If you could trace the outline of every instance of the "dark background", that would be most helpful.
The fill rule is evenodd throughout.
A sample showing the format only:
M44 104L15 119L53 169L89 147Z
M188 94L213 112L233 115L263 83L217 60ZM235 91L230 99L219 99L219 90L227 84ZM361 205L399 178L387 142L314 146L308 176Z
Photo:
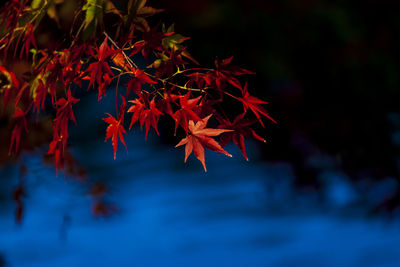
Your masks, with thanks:
M186 1L171 0L167 1L149 0L148 5L166 10L150 19L151 26L160 22L175 23L175 31L191 38L186 44L191 54L204 66L213 66L215 57L224 58L234 56L234 64L258 73L248 77L250 93L269 102L267 110L278 123L267 122L265 128L258 127L255 131L268 140L267 144L248 140L247 145L250 162L245 162L237 148L228 145L227 150L234 155L233 159L206 152L207 173L203 173L201 165L192 155L184 165L184 149L172 149L178 141L169 128L159 129L166 134L158 138L152 131L145 143L143 134L136 128L127 136L128 154L120 144L115 162L110 142L103 143L106 126L102 119L105 113L114 111L114 95L111 91L99 104L95 93L82 96L76 110L77 126L71 126L71 151L87 175L85 184L71 177L54 177L54 169L43 164L41 156L49 147L44 147L35 153L23 154L20 160L27 168L24 202L25 211L22 224L14 225L15 204L12 200L12 192L20 182L20 172L14 164L4 166L1 171L0 242L0 266L57 266L118 265L161 266L399 266L400 215L399 154L400 141L399 78L400 2L387 0L341 1L308 0ZM119 212L105 218L96 218L90 214L92 185L101 184L107 188L106 203L118 206Z
M177 31L192 37L188 44L189 50L201 63L211 65L215 55L224 58L234 55L236 64L249 68L258 74L250 79L250 91L270 102L268 110L277 121L277 125L269 124L266 129L260 130L269 142L263 147L263 159L272 161L281 160L292 162L296 175L295 185L302 189L317 189L324 185L317 176L325 169L334 168L345 172L350 180L356 183L361 180L372 182L390 177L399 180L398 128L399 124L399 51L400 22L397 15L400 9L399 1L325 1L321 0L289 1L208 1L195 2L169 1L167 10L162 16L164 21L176 22ZM397 185L397 194L384 199L397 207L399 203ZM164 1L152 1L152 5L162 8ZM329 158L328 164L323 158ZM395 207L388 207L392 212Z

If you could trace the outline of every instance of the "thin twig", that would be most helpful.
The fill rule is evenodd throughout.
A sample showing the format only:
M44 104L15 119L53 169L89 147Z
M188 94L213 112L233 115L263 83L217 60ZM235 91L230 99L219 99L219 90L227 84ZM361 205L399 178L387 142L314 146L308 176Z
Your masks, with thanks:
M205 92L205 90L209 89L209 87L201 88L203 89L197 88L189 88L185 86L181 86L168 81L168 79L162 79L153 75L143 71L146 75L163 83L164 84L166 83L172 86L185 90L194 91ZM121 53L123 56L127 61L131 68L134 68L139 69L139 68L126 54L114 41L106 32L102 32L106 37L115 47L116 48L121 51ZM191 70L201 70L199 69L206 70L210 70L212 69L208 69L197 68ZM183 73L192 69L186 69L188 70L179 71L179 73Z

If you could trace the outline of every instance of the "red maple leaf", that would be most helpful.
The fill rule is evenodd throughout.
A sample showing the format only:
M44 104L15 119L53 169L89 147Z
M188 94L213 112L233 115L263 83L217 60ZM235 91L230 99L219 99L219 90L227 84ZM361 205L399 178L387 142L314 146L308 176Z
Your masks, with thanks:
M119 120L115 119L111 114L107 113L105 114L109 116L107 118L103 118L104 121L109 124L109 125L106 130L106 136L105 141L106 141L110 138L112 138L112 143L114 151L114 159L116 159L116 153L117 149L118 139L119 137L120 140L124 145L127 150L126 144L123 137L123 134L127 134L123 126L121 119Z
M63 78L64 74L63 72L64 67L64 63L63 63L61 58L59 55L55 55L55 57L50 61L46 67L45 71L43 71L43 76L48 75L47 79L46 80L46 87L48 87L48 90L52 96L53 101L54 100L56 96L56 86L57 80L58 80L64 84L65 84L65 82Z
M106 72L103 76L103 82L99 85L98 90L98 100L100 100L104 95L105 97L106 93L107 86L111 84L112 80L109 74L107 73Z
M57 130L54 126L53 129L54 132L53 137L53 141L50 143L48 152L46 153L49 155L54 155L56 169L56 173L57 173L59 169L63 169L64 167L64 154L65 150L66 138L65 137L61 135L62 136L59 135Z
M255 73L245 69L232 65L230 65L232 61L233 56L227 59L219 60L218 58L215 60L216 70L210 71L204 77L204 78L208 85L216 84L217 89L223 90L225 86L225 81L237 88L242 90L242 86L236 77L237 76L248 74L255 74Z
M79 102L79 99L73 97L70 90L68 88L67 93L67 99L63 98L60 98L56 103L57 109L56 120L55 118L56 124L56 129L60 131L62 136L66 137L67 139L68 135L68 121L71 120L76 124L76 120L74 115L72 106L78 102Z
M158 25L157 26L153 28L146 32L143 32L143 40L137 42L133 45L133 49L130 55L128 56L130 56L137 54L140 50L147 62L149 57L149 56L152 51L162 51L166 50L162 43L163 39L164 39L174 34L174 32L166 33L159 32L157 31Z
M218 119L222 123L217 128L230 129L234 131L223 133L220 138L221 147L225 147L231 140L237 146L238 146L242 153L245 159L248 161L248 159L245 148L245 138L251 137L263 142L266 142L264 138L261 137L252 129L250 127L254 122L244 119L245 112L235 118L233 122L228 119Z
M155 130L158 136L159 134L158 130L157 125L159 118L163 113L158 109L157 110L156 104L154 98L150 101L143 100L143 98L139 99L136 99L128 102L135 104L129 108L127 112L132 112L133 114L129 130L132 126L139 119L141 130L144 124L145 126L145 139L147 139L148 132L151 125ZM148 102L148 105L145 103Z
M228 75L234 75L236 76L248 74L256 74L253 72L248 70L232 65L231 66L232 59L233 61L233 56L231 57L226 59L220 60L218 58L215 60L215 64L218 70Z
M0 17L0 19L1 25L5 24L5 29L8 31L13 32L15 27L16 27L19 19L25 8L26 4L27 1L12 0L7 2L6 1L2 11L4 15Z
M75 62L79 62L85 55L89 55L95 57L94 53L93 53L91 44L88 42L84 42L80 43L77 41L79 40L74 38L75 43L74 44L69 50L70 54L70 61Z
M158 107L160 111L170 115L171 116L173 116L173 112L174 114L172 107L173 104L177 104L174 102L182 96L174 94L168 92L164 92L163 98L158 101Z
M0 38L0 42L4 50L4 56L8 55L8 50L13 43L14 45L14 40L17 38L15 45L14 56L15 57L17 52L17 48L21 39L27 37L25 41L33 42L29 37L30 36L25 36L28 30L28 35L33 36L33 31L29 34L32 24L27 23L23 29L19 22L22 16L24 18L28 8L26 8L28 1L11 0L9 1L1 1L5 3L1 10L2 14L0 18L0 25L2 25L2 29L3 33L7 33ZM25 50L23 45L21 48L21 54Z
M157 82L151 79L143 70L137 69L133 71L135 72L134 73L135 77L131 78L132 79L128 81L127 86L127 96L132 90L136 95L140 96L142 93L141 94L141 89L142 85L147 84L157 84Z
M48 60L47 64L41 72L41 76L47 78L41 79L45 87L45 91L50 93L52 100L53 105L56 99L56 94L57 88L59 84L63 84L65 88L68 88L71 83L74 82L80 85L82 77L81 67L82 63L78 60L73 61L73 58L68 50L64 50L58 53L54 53ZM47 60L47 55L45 53L41 60Z
M34 98L33 105L33 109L36 110L37 116L37 120L40 110L40 109L44 109L44 106L47 95L48 90L43 83L44 82L40 79L38 79L38 85L36 89L36 97Z
M198 88L202 88L205 87L205 77L208 75L203 73L197 72L193 72L195 73L185 74L186 77L189 77L187 84L188 87L192 87L195 83Z
M118 142L118 137L120 140L124 145L126 150L127 150L126 144L122 135L127 133L123 126L126 107L126 101L124 97L122 97L123 102L121 105L117 114L117 119L114 118L111 114L107 113L104 113L109 116L107 118L103 118L104 121L110 125L106 128L106 133L105 142L110 138L112 138L112 143L114 151L114 161L116 158L116 154Z
M26 27L25 34L24 32L23 44L21 48L20 54L20 58L22 58L23 54L24 51L27 58L29 55L29 50L31 45L33 45L36 49L37 47L36 42L34 36L34 28L32 24L27 24Z
M191 119L189 122L189 131L188 135L179 142L175 147L185 145L185 163L189 155L193 152L197 158L202 164L205 171L207 171L205 163L204 148L215 151L219 153L222 153L230 157L233 157L227 152L212 138L209 136L217 136L223 133L233 131L226 129L219 129L205 128L207 124L209 119L213 115L210 115L195 123Z
M130 125L129 129L131 129L134 123L139 120L141 114L143 110L143 109L147 108L142 97L138 99L127 101L129 102L133 104L135 104L129 108L128 111L128 112L133 113L132 116Z
M107 38L105 38L103 42L100 46L100 48L96 48L97 55L96 53L95 57L96 57L98 61L96 62L91 63L86 71L86 73L90 73L90 79L89 87L93 85L95 81L96 81L98 85L102 85L102 76L104 79L104 74L109 74L112 78L114 75L107 61L111 56L119 52L120 51L109 47L107 43ZM100 91L99 93L99 97L101 95Z
M184 96L181 96L179 100L181 108L174 113L172 117L175 121L175 129L174 134L176 134L176 131L179 124L187 133L188 131L188 121L191 120L197 121L201 121L201 118L193 110L199 107L198 103L201 97L202 96L200 96L196 98L190 99L190 93L189 93Z
M247 82L244 87L242 92L243 96L241 97L236 97L226 92L225 93L230 96L242 102L245 114L249 108L254 114L255 115L262 126L265 127L261 119L260 114L266 117L275 123L277 123L267 112L260 104L268 104L268 102L259 99L253 96L250 96L247 89Z
M69 136L68 127L68 123L70 119L76 124L75 116L74 115L72 106L78 102L79 102L79 99L73 97L69 88L67 91L67 99L61 98L54 104L57 106L57 110L56 119L54 119L55 124L53 126L53 139L49 147L47 154L54 155L55 159L56 166L56 170L64 168L64 155L66 150L67 144L67 140Z

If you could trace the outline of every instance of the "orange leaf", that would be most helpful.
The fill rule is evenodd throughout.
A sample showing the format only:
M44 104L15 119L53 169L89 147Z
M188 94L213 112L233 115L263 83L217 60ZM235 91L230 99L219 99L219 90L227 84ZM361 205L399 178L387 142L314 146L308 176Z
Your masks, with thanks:
M186 145L185 148L185 162L191 153L193 152L197 158L202 164L204 168L205 172L207 171L205 163L204 148L215 151L219 153L222 153L230 157L233 156L223 149L211 136L217 136L225 132L229 132L233 130L205 128L207 123L212 114L195 123L191 119L189 122L189 134L179 142L176 146Z

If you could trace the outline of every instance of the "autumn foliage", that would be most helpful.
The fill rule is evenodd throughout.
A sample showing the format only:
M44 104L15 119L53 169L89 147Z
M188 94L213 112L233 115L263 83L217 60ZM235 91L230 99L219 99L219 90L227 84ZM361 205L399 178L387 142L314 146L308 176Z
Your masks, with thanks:
M173 25L168 27L161 24L150 26L147 18L163 11L147 6L146 0L130 0L118 9L112 0L94 0L78 1L68 34L57 40L53 47L45 47L35 38L45 18L60 24L57 7L64 4L63 0L12 0L6 2L0 12L0 91L3 102L2 110L13 124L10 134L9 154L18 155L21 151L45 143L23 144L22 136L29 135L45 118L44 113L51 117L52 138L48 143L48 155L53 159L57 169L64 169L69 160L68 146L69 128L77 123L73 110L79 103L78 95L85 91L97 91L98 101L111 92L115 95L115 110L104 110L105 140L111 139L115 159L119 142L126 146L124 138L136 123L147 133L152 129L159 135L157 126L160 120L171 120L175 126L169 132L182 138L176 146L185 145L185 162L192 151L206 171L204 148L230 156L224 148L230 141L238 146L246 159L245 138L253 138L264 141L253 129L256 123L264 127L264 118L274 121L263 107L268 103L249 94L247 82L240 81L244 75L254 75L253 72L236 66L232 63L233 57L221 60L217 58L213 67L201 67L183 44L189 38L175 32ZM23 73L14 73L12 62L17 58L29 63L29 69ZM235 115L225 111L224 103L228 97L242 107ZM107 19L113 23L111 31L104 23ZM215 128L207 128L208 120L213 120Z

